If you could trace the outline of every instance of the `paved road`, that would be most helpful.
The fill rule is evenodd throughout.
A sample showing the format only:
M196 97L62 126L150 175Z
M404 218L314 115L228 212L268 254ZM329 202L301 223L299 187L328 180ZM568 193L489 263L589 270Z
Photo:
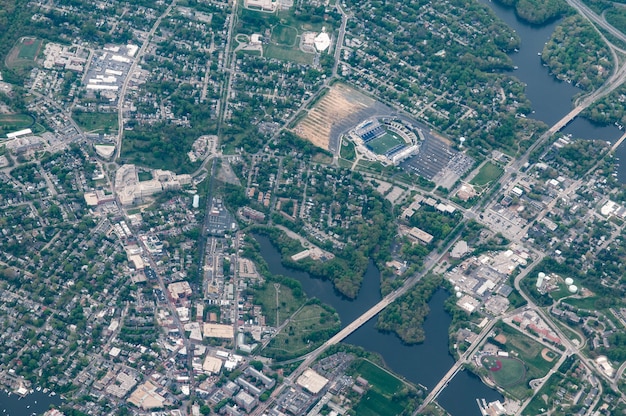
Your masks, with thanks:
M425 276L448 252L457 239L452 239L440 254L431 253L425 260L422 271L407 279L402 287L389 294L376 304L357 318L314 351L304 356L304 361L286 378L284 383L274 390L269 400L260 406L254 411L253 415L260 415L272 405L275 399L303 373L327 348L340 342L351 334L379 313L399 297L403 295Z
M144 54L163 18L169 14L172 9L176 4L177 0L173 0L172 2L160 17L156 20L144 42L137 53L125 79L119 94L118 105L118 136L116 154L116 159L119 159L121 152L122 145L124 120L123 115L124 104L126 92L130 81L136 68Z
M498 320L494 318L480 333L474 342L442 378L434 388L430 392L423 402L413 415L416 416L420 414L432 401L436 399L441 392L461 369L463 365L471 360L471 357L482 342L490 333L493 327Z

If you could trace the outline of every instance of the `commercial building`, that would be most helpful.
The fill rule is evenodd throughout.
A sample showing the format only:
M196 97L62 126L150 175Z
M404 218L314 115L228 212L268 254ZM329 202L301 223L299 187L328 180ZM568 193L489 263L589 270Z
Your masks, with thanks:
M205 338L213 338L230 339L234 339L234 328L230 325L219 324L209 323L204 323L203 328L203 334Z
M203 365L203 370L212 374L219 374L220 371L223 364L223 361L219 358L208 355L205 358Z
M243 5L247 8L260 10L270 12L272 12L276 10L278 2L271 0L245 0Z
M412 227L409 231L408 236L413 239L424 244L429 244L433 241L433 236L430 234L416 227Z
M313 394L317 394L325 387L328 382L328 379L322 376L313 370L309 368L297 379L297 384L307 390Z
M158 392L159 388L150 381L147 381L138 387L131 395L127 401L135 406L144 410L148 410L163 407L166 401L166 399Z

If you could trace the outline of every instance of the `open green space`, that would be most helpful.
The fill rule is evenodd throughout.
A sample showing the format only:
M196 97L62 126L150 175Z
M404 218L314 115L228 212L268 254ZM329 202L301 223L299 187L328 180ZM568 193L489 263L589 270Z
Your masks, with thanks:
M266 282L261 286L254 289L254 293L255 303L261 305L267 320L267 324L271 326L278 326L293 314L299 308L304 304L305 298L300 288L296 289L280 283ZM279 323L276 322L276 312L278 309L278 315Z
M551 363L542 357L541 352L545 346L522 333L516 329L504 323L500 322L496 327L506 336L505 348L512 357L517 357L525 364L526 368L524 383L518 383L512 386L503 387L510 394L519 399L523 399L528 393L528 381L545 376L558 360L559 354L554 354Z
M288 26L283 25L279 25L273 28L271 37L271 41L279 45L287 46L292 47L296 45L296 40L298 32L295 28Z
M313 63L314 55L312 54L307 54L303 52L298 49L289 48L277 45L270 44L265 47L264 52L264 57L271 59L275 59L291 61L296 63L305 64L309 65Z
M502 168L490 162L487 162L481 167L479 171L470 182L472 185L483 186L488 184L496 180L501 176L504 171Z
M495 383L504 388L516 385L524 381L526 373L524 363L518 359L509 357L489 356L485 356L481 358L481 362L488 371L490 376Z
M563 301L573 306L581 309L592 310L596 310L596 302L600 299L596 296L589 296L591 297L579 298L570 298Z
M27 37L20 39L18 45L19 51L18 49L17 59L26 60L33 60L35 59L40 48L42 43L42 39Z
M263 352L263 355L280 360L285 360L306 354L319 346L339 330L339 317L334 311L329 308L313 302L306 305L300 309L292 316L287 325L280 333L278 333Z
M392 416L401 414L404 409L401 403L390 400L386 397L375 390L369 390L361 399L355 409L358 416Z
M118 114L116 113L81 112L73 112L72 117L77 124L86 132L104 133L108 134L117 130L118 124Z
M607 22L623 33L626 33L626 10L622 7L616 7L614 6L605 11L604 15Z
M412 401L410 392L416 392L397 377L388 371L366 359L361 358L352 363L349 372L354 377L360 376L368 382L367 392L361 398L355 409L357 415L378 416L389 415L389 416L401 414L410 406Z
M509 352L513 351L517 353L521 359L525 362L528 367L528 376L531 378L539 378L545 376L555 363L555 359L551 362L546 361L540 354L545 346L506 324L500 324L499 326L504 332L507 339L506 347Z
M532 416L544 413L547 410L553 407L555 399L558 399L556 393L559 387L564 380L563 376L559 374L553 374L537 393L526 407L522 413L524 415Z
M404 140L398 136L391 133L387 132L379 137L368 142L366 145L368 147L375 153L380 155L384 154L393 148L399 145L405 144Z
M383 394L386 395L392 395L403 387L404 383L390 372L367 360L361 359L354 364L354 367L357 373L366 380Z
M31 115L25 114L17 113L19 114L0 114L0 133L4 134L32 127L35 121Z
M236 30L237 34L247 34L271 32L270 45L264 45L263 57L284 60L307 65L313 64L314 54L308 54L301 51L298 44L298 37L307 31L320 32L324 26L327 32L332 33L340 24L340 14L324 12L324 7L318 8L311 5L301 5L296 8L269 13L248 9L240 7ZM320 12L325 15L322 19Z
M152 172L140 171L138 173L138 177L139 181L147 181L152 179L153 177L151 173Z
M344 138L343 138L340 152L340 156L344 159L349 160L354 160L356 157L355 145L350 141Z

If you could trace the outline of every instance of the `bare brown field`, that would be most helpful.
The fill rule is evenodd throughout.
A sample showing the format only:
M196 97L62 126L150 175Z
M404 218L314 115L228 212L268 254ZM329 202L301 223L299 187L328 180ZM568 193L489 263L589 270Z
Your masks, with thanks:
M296 126L293 131L301 137L326 150L337 151L337 146L340 135L366 118L378 113L384 114L390 112L387 107L360 92L344 84L335 84L330 89Z

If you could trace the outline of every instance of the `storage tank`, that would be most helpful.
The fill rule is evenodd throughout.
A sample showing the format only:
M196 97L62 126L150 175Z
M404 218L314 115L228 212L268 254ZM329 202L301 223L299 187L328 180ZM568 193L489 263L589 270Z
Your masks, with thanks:
M196 209L199 208L199 202L200 198L198 194L196 194L193 196L193 200L192 207Z
M570 285L568 289L571 293L577 293L578 289L576 285Z
M463 292L458 291L457 293L456 291L456 296L457 298L461 298L463 294L461 293Z
M459 292L460 291L460 287L459 286L455 286L454 288L455 292Z
M545 276L545 273L541 272L538 274L536 285L537 288L541 288L542 287Z
M575 281L571 278L569 277L565 279L565 284L569 286L573 284L574 282Z

